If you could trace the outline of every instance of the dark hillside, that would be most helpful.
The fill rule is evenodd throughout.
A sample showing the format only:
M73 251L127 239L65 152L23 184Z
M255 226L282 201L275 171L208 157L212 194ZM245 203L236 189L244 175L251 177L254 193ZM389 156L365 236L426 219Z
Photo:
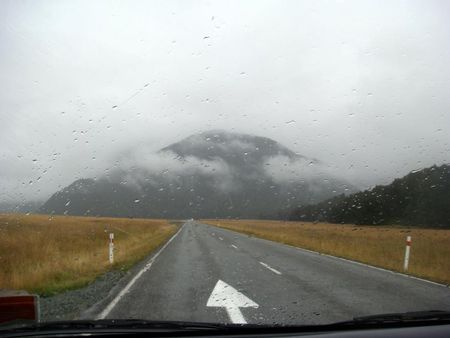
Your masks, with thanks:
M375 224L398 224L422 226L450 227L450 165L440 165L412 172L402 178L394 180L391 184L383 186L377 186L372 189L346 196L342 195L335 197L314 205L309 205L295 209L290 216L291 220L324 221L334 223Z

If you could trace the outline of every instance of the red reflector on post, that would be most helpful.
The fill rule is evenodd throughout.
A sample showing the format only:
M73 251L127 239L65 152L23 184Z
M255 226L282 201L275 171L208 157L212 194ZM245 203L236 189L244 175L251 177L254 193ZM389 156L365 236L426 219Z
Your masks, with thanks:
M22 320L39 321L39 303L38 296L30 295L16 295L12 296L0 296L0 323L11 322L17 320Z

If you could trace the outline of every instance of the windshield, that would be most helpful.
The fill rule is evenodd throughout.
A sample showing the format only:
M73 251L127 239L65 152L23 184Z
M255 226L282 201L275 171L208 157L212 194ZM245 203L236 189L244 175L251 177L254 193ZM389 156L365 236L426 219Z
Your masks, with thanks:
M0 8L0 308L10 314L3 322L18 319L47 321L89 319L127 319L281 325L311 325L332 323L368 315L450 309L450 160L450 16L450 7L447 1L162 1L37 1L1 1ZM11 296L34 295L34 318L22 318Z

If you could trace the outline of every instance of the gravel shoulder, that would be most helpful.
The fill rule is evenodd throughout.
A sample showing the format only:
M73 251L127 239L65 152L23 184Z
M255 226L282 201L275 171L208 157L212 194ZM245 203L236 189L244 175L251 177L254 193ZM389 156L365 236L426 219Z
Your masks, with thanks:
M41 321L52 321L76 319L80 317L81 313L103 299L107 297L111 290L128 273L119 270L117 271L111 271L104 274L87 286L79 289L67 291L53 296L40 298Z
M88 319L94 319L107 305L148 262L160 249L166 243L163 243L144 259L126 271L120 270L114 270L106 273L100 276L94 281L85 287L79 289L67 291L53 296L40 298L41 322L65 320ZM171 238L180 230L179 228Z

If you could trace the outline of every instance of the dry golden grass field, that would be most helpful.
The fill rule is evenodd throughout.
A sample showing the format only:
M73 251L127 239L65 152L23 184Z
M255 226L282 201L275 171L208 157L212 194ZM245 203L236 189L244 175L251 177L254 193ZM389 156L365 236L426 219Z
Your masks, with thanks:
M27 290L41 294L48 294L85 285L103 273L111 269L125 269L143 258L170 238L177 231L177 226L164 220L59 216L5 214L0 216L0 288ZM110 232L114 232L115 240L114 265L109 264L108 248L109 237Z
M450 230L423 229L399 227L363 226L300 222L266 221L259 220L204 220L205 223L241 232L250 235L307 249L345 258L396 271L403 272L403 262L405 249L406 235L412 236L412 244L408 274L447 284L450 284Z

